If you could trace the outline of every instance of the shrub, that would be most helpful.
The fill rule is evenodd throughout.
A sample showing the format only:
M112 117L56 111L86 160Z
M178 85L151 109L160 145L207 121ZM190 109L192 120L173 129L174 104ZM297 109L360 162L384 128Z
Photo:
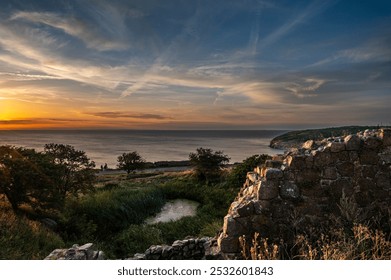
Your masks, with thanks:
M142 169L145 165L145 160L135 151L128 153L124 153L118 157L117 162L118 160L118 168L124 170L129 174L137 169Z

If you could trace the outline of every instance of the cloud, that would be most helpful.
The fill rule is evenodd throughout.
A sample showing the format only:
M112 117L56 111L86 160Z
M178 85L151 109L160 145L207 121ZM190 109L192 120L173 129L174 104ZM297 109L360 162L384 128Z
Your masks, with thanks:
M91 113L86 113L86 114L99 117L114 119L121 118L141 119L151 119L160 120L169 119L171 118L162 115L156 114L149 114L141 113L143 114L138 114L123 112L95 112Z
M101 51L108 50L119 50L128 48L128 43L125 39L126 27L118 12L109 6L108 10L102 10L101 14L103 18L98 22L90 22L74 16L65 16L59 13L43 12L16 12L11 18L11 20L23 20L35 23L44 24L61 30L69 35L73 36L83 41L88 48L96 49ZM110 26L111 23L114 26Z
M298 82L294 83L287 83L285 87L286 89L296 96L300 98L311 97L316 96L316 90L317 90L327 81L320 79L310 78L306 78L299 83Z

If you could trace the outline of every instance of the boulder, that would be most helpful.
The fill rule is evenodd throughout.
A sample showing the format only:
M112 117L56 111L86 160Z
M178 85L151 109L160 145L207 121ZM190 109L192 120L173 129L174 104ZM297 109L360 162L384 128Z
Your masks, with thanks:
M359 136L355 135L350 135L344 138L344 139L346 150L351 151L357 151L360 149L361 145L361 140Z
M383 143L383 146L386 147L391 146L391 129L387 128L388 129L383 128L385 129L381 129L380 132L379 136Z
M257 200L269 200L273 199L277 197L279 192L279 185L277 182L273 181L270 181L264 180L260 182L259 183L258 187Z

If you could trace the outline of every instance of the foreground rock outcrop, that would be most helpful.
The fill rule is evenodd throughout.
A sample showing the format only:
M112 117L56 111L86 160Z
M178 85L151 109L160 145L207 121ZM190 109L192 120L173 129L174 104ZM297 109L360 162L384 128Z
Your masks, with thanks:
M347 219L360 219L359 213L365 213L366 217L389 212L391 203L391 129L383 129L363 132L345 137L330 138L322 141L307 141L302 148L293 150L283 155L277 155L263 165L248 173L247 179L236 200L232 203L228 213L224 219L224 225L223 230L218 239L219 250L229 259L239 255L241 250L238 237L244 236L251 238L256 232L264 236L281 238L285 240L289 240L292 230L300 224L305 226L320 225L330 222L328 218L332 214L345 215ZM357 209L344 209L343 200L349 200L356 202Z
M88 243L81 246L77 244L73 245L71 248L67 249L56 249L49 254L45 259L46 260L103 260L106 258L103 252L98 250L94 250L93 245L92 243Z

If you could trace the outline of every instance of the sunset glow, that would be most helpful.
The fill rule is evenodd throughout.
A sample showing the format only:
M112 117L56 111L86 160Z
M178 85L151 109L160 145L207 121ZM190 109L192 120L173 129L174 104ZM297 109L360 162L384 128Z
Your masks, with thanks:
M391 1L371 1L367 3L352 1L225 1L154 1L29 1L22 5L20 1L6 0L1 2L0 17L0 129L84 128L175 129L242 129L293 128L344 125L390 125L391 83Z

